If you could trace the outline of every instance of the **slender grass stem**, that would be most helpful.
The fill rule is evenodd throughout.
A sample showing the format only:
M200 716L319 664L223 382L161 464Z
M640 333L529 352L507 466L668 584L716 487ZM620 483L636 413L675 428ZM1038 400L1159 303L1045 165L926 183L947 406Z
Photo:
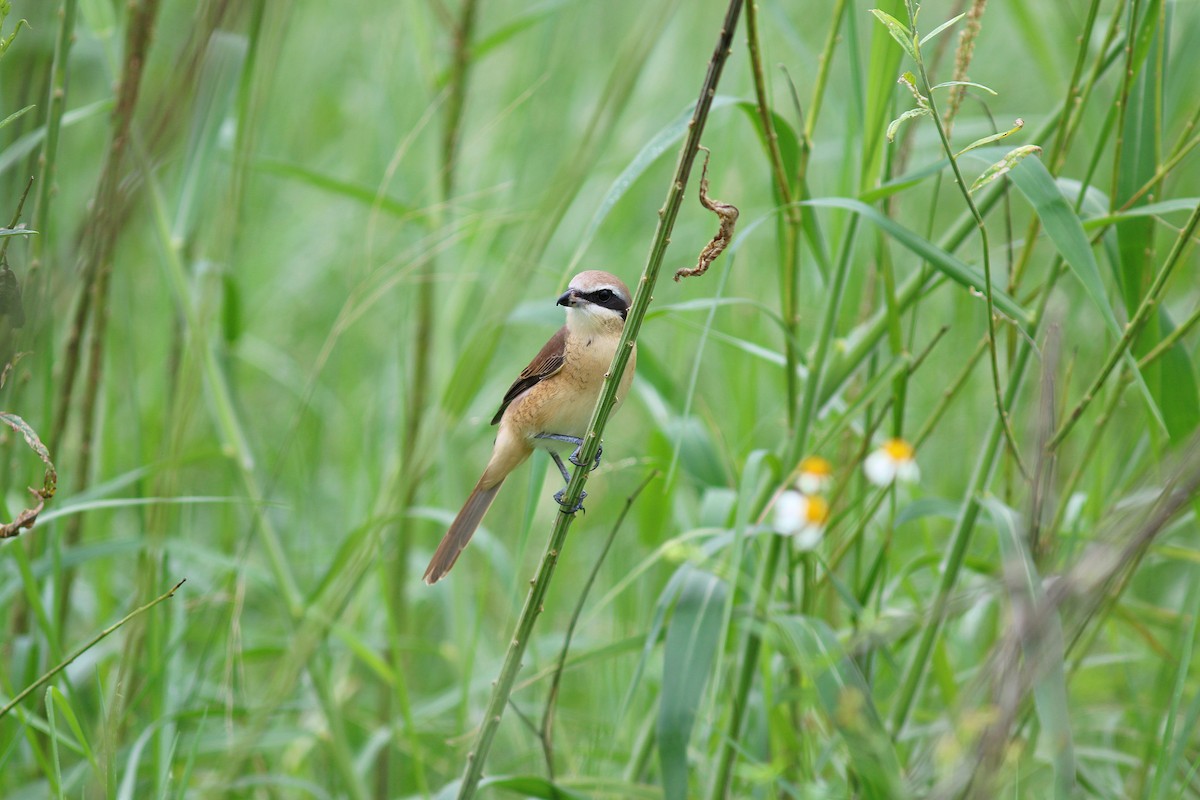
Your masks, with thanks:
M780 266L781 298L781 312L787 332L784 342L785 354L785 374L789 428L795 426L798 394L798 356L796 343L798 323L796 309L799 281L800 238L803 208L793 202L794 196L791 181L784 166L773 115L767 94L758 31L757 1L751 0L746 6L746 25L748 49L756 99L756 107L763 130L776 189L786 213L786 227L783 244L783 256Z
M1003 397L997 353L995 326L995 313L992 286L989 237L983 216L978 209L962 176L956 156L950 144L923 59L916 24L916 12L913 0L906 0L910 26L913 32L914 50L919 77L927 94L931 120L950 165L955 181L974 220L981 239L981 255L984 276L989 356L992 378L994 401L1006 441L1017 465L1023 475L1028 473L1021 458Z
M54 195L58 146L68 87L67 61L74 36L75 21L78 7L78 0L64 0L60 10L60 18L49 82L49 93L46 121L46 134L39 162L39 176L34 204L33 225L42 234L31 242L31 273L38 269L51 228L50 213L51 201Z
M618 388L649 306L700 141L723 69L729 55L734 33L742 7L742 0L730 0L716 45L710 61L658 222L647 263L637 287L613 361L608 372L579 455L580 463L591 464L599 447L601 436L614 407ZM509 698L536 620L542 611L545 598L574 514L558 513L546 549L517 623L515 632L485 711L480 728L468 756L458 795L459 800L475 797L490 749ZM574 469L561 502L564 508L574 508L578 503L589 472L585 467Z
M982 493L989 482L996 463L997 449L1002 437L1000 420L996 418L991 425L970 477L963 501L956 516L950 546L941 568L941 580L933 602L927 614L915 649L902 675L891 715L891 736L896 740L903 731L929 665L931 655L945 617L953 589L956 584L979 513ZM1015 400L1034 349L1033 342L1022 339L1011 369L1005 401L1010 407ZM1054 272L1044 286L1034 317L1032 331L1037 332L1060 273Z
M1162 266L1125 329L1121 338L1110 352L1102 367L1078 403L1047 444L1047 450L1052 453L1062 442L1090 404L1115 366L1124 356L1150 317L1150 313L1157 305L1161 294L1169 278L1180 261L1200 221L1200 204L1193 211Z
M185 579L177 583L165 593L137 608L112 625L104 629L90 640L79 648L16 695L0 709L0 719L38 689L101 641L131 620L172 597L185 581Z
M613 525L584 583L566 629L551 681L540 725L536 730L541 739L548 777L554 780L553 724L559 689L574 632L593 584L629 511L641 493L658 475L658 470L652 470L630 495Z
M817 72L804 128L804 138L807 143L812 141L828 83L830 67L835 49L839 41L838 33L847 9L847 0L836 0L828 33L818 61Z

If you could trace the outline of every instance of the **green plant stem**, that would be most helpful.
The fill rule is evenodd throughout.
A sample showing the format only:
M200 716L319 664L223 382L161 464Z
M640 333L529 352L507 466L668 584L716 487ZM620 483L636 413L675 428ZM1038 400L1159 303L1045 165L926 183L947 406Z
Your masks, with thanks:
M1143 369L1161 356L1172 347L1195 326L1200 320L1200 306L1185 320L1181 323L1169 334L1160 341L1157 345L1138 360L1138 369Z
M7 704L0 708L0 719L30 695L98 643L134 618L172 597L187 579L179 581L168 591L131 612L117 622L102 631L15 696Z
M650 482L659 474L657 470L652 470L627 499L585 581L566 629L551 681L538 734L542 743L548 778L554 780L553 751L553 724L559 689L574 632L591 589L625 519L637 498Z
M989 482L996 464L997 451L1002 435L1000 418L994 418L970 478L951 536L951 543L941 569L941 580L933 603L927 612L918 643L903 673L891 718L891 734L894 740L901 735L931 659L933 648L945 617L951 595L961 569L980 509L981 496ZM1022 339L1011 369L1009 383L1004 401L1008 407L1015 402L1025 371L1036 346L1030 341ZM1032 330L1036 335L1060 272L1054 271L1044 286L1034 317Z
M688 129L658 222L647 263L637 287L616 352L581 447L579 462L590 465L598 451L601 436L614 407L618 388L648 309L700 141L722 71L729 54L743 0L730 0L719 36ZM499 676L494 686L478 733L467 759L457 798L464 800L475 796L485 763L508 701L536 620L543 609L544 600L574 514L559 513L518 621ZM589 471L580 466L574 470L561 502L564 509L577 506Z
M1123 357L1147 321L1175 267L1180 261L1200 220L1200 203L1193 211L1158 273L1135 313L1126 326L1122 336L1109 354L1103 366L1081 399L1047 444L1047 452L1053 452L1059 446L1089 405L1115 366Z
M775 183L781 203L785 209L786 221L782 262L780 266L781 296L781 311L787 334L784 341L788 427L795 427L798 392L797 313L796 306L799 287L799 244L802 221L802 207L793 202L794 196L790 179L785 170L779 145L777 133L767 94L758 33L757 1L751 0L746 6L746 20L747 42L756 100L756 107L763 130Z
M1059 501L1047 530L1053 532L1058 531L1062 525L1069 502L1085 470L1091 466L1094 453L1102 440L1101 434L1105 429L1121 399L1124 384L1132 380L1132 376L1126 373L1119 386L1115 387L1089 433L1075 467L1063 485L1058 489Z
M1061 164L1061 157L1064 152L1071 120L1077 118L1082 108L1077 109L1075 105L1080 98L1080 82L1089 52L1089 46L1101 0L1091 0L1084 26L1079 39L1079 47L1066 94L1065 105L1068 111L1063 117L1057 129L1055 139L1046 160L1049 169L1054 170L1054 175Z
M1121 171L1120 167L1124 151L1125 123L1129 97L1136 72L1134 63L1137 38L1136 34L1141 0L1132 0L1128 12L1128 22L1124 48L1125 58L1125 65L1120 86L1120 92L1114 108L1116 115L1116 137L1112 152L1112 171L1110 195L1110 208L1118 199Z
M727 733L720 746L720 756L708 796L712 800L727 798L732 779L733 767L740 742L741 729L748 709L750 692L752 688L763 639L754 625L746 637L736 677ZM750 607L756 616L764 613L769 604L773 592L774 580L787 537L780 535L771 535L766 556L761 565Z
M827 87L830 66L834 50L839 40L838 34L847 8L847 0L837 0L832 14L833 20L830 26L821 54L818 59L817 73L814 84L812 97L806 117L803 135L805 142L811 142L814 134L818 116L822 107L824 94Z
M919 76L927 94L931 120L935 128L959 189L979 231L984 278L989 355L996 412L1002 424L1002 429L1011 452L1022 474L1028 473L1021 459L1002 392L997 353L995 326L995 315L992 286L989 237L984 219L976 205L962 176L957 159L948 139L922 56L916 25L916 12L913 0L906 0L910 25L914 35L914 49Z
M64 0L60 10L60 20L49 82L49 93L46 122L46 134L39 162L39 168L33 218L33 226L42 234L31 241L31 273L39 267L51 226L49 218L51 200L54 193L55 169L62 118L64 112L68 82L67 60L73 39L78 0Z
M80 365L78 359L88 307L92 321L88 352L88 364L82 409L77 410L81 428L75 467L77 492L89 484L107 337L108 297L111 284L112 260L119 233L118 211L124 162L130 144L133 115L139 99L142 79L158 11L158 0L141 0L130 3L124 58L109 144L88 220L83 272L85 277L80 300L82 312L76 316L77 328L71 332L81 338L68 343L68 361L59 416L63 428L68 417L73 381ZM57 589L57 619L60 629L65 627L75 572L68 570L61 575ZM74 515L67 521L62 548L69 549L81 540L84 515ZM57 425L52 444L61 447L62 428Z
M836 326L837 315L849 271L855 240L855 232L859 219L856 214L850 220L843 246L826 301L815 350L811 359L795 435L783 463L790 464L797 462L805 451L821 386L821 379ZM761 637L757 630L752 629L746 633L734 683L734 693L729 720L713 782L710 786L709 797L714 800L725 796L728 790L751 690L761 648ZM766 604L770 602L775 581L775 576L785 537L773 537L755 586L756 597Z

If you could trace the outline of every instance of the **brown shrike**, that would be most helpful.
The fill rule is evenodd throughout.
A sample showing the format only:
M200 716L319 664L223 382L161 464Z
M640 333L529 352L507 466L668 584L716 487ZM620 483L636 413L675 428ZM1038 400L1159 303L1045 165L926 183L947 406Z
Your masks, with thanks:
M507 391L491 423L500 425L493 452L485 471L439 545L423 577L427 585L437 582L450 570L487 512L506 477L529 457L535 447L547 449L567 483L571 477L559 454L573 448L568 460L579 466L577 458L608 370L618 345L632 296L623 281L606 272L592 270L577 274L556 303L567 307L566 324L554 334ZM632 351L616 395L615 411L627 394L633 376L637 350ZM565 489L554 495L560 504ZM600 463L598 450L593 469ZM567 514L579 510L563 508Z

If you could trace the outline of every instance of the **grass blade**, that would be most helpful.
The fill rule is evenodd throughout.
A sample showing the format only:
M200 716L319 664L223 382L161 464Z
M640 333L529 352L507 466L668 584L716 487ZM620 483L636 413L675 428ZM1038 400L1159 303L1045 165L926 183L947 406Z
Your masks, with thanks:
M820 207L840 208L852 211L876 225L900 244L927 261L936 269L968 290L979 291L984 284L984 278L982 274L931 242L870 206L857 200L846 198L821 198L804 201L804 204ZM1032 316L1011 297L997 288L992 288L996 307L1023 330L1027 330Z
M862 782L863 796L869 798L902 798L908 796L901 774L899 759L872 700L872 692L853 660L846 656L833 631L822 619L798 616L783 616L772 619L772 629L780 640L783 652L791 657L815 684L821 705L829 722L837 731L848 749L855 776Z
M726 592L725 584L713 575L685 566L679 600L668 627L664 650L663 674L665 678L661 696L657 729L657 738L665 800L686 800L689 796L687 750L698 706L712 666L721 632L722 609Z

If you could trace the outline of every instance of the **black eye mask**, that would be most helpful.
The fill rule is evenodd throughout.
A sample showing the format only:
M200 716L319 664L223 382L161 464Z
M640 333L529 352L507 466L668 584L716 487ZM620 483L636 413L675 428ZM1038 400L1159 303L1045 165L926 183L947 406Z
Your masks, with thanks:
M596 305L616 311L621 315L622 319L626 318L628 307L627 303L619 294L608 289L602 289L597 291L587 293L583 295L588 301Z

